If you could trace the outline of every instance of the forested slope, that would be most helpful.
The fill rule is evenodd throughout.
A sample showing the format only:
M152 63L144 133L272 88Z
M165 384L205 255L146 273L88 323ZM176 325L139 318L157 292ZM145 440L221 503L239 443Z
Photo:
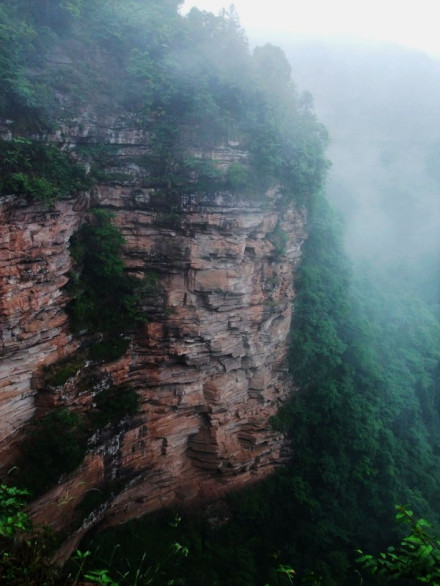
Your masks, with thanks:
M303 247L301 268L295 279L296 295L290 337L291 397L270 424L290 436L292 453L289 464L267 481L212 505L201 516L185 509L134 521L111 532L97 532L80 548L92 551L90 567L106 567L119 583L134 584L141 574L145 583L163 584L178 578L188 584L264 585L290 582L336 586L375 583L361 578L354 560L356 548L376 551L396 538L393 520L395 504L406 503L436 524L440 522L439 378L439 327L434 295L418 296L419 286L401 288L402 280L390 280L390 264L381 273L364 262L360 270L352 265L343 248L343 227L338 214L329 206L322 188L327 162L323 152L327 132L316 120L309 96L299 96L290 77L290 66L280 49L269 45L250 52L234 12L218 16L192 11L188 17L178 15L178 1L128 2L50 0L29 2L3 0L0 4L0 69L2 76L0 106L4 127L0 197L15 194L50 207L68 192L86 190L103 181L124 184L128 177L108 173L110 151L86 143L73 150L73 158L52 146L39 150L43 137L56 133L59 122L77 124L76 115L85 110L139 117L153 145L143 160L132 161L143 170L141 188L151 188L166 201L190 194L227 193L261 201L270 187L279 189L281 207L292 202L307 209L309 236ZM217 168L208 156L193 156L229 142L249 152L249 164ZM283 233L280 229L271 236L278 255L286 253ZM171 542L188 549L188 556L168 556ZM99 308L93 307L93 322L99 330ZM10 571L7 547L3 567ZM176 210L169 206L167 222Z

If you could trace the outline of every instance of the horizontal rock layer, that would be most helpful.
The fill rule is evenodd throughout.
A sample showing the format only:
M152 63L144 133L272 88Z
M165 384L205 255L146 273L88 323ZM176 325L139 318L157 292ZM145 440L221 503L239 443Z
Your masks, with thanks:
M284 437L270 429L269 421L289 391L286 367L287 339L291 319L294 273L299 261L301 245L306 236L304 212L293 207L278 211L276 190L264 202L222 193L174 197L173 205L165 205L153 190L136 186L136 177L130 185L98 185L92 202L115 212L114 221L125 237L124 258L127 270L138 276L156 273L159 293L143 300L150 319L135 329L128 352L117 361L103 365L87 365L62 387L49 389L42 384L42 368L73 352L82 341L71 334L65 309L67 298L63 290L70 268L69 239L83 221L90 203L87 196L58 202L52 210L11 197L0 201L0 318L1 322L0 421L0 450L3 470L10 465L17 453L18 443L35 412L63 405L79 412L89 409L100 382L131 385L138 393L141 407L138 416L102 430L89 440L89 452L82 466L33 504L32 515L37 522L51 522L55 529L65 529L76 515L76 507L90 491L105 484L115 487L108 499L83 522L64 553L73 547L86 528L100 520L112 524L167 506L208 499L266 476L283 459ZM211 153L216 162L227 165L234 157L230 148ZM135 143L133 136L123 141L117 135L123 157L125 143ZM283 234L282 248L277 236Z

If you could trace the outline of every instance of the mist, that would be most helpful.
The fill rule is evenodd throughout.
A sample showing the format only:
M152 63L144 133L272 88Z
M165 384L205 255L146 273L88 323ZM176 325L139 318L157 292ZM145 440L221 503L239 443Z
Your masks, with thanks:
M344 237L346 251L356 265L367 262L385 270L400 270L426 292L431 301L438 302L440 234L440 109L440 61L421 52L385 43L349 40L309 39L278 38L292 66L292 76L299 92L311 91L317 116L328 128L330 136L328 155L332 163L326 187L327 196L341 212L345 223Z
M51 567L52 552L25 527L17 495L33 494L37 519L54 523L64 559L87 530L91 539L79 543L77 583L83 569L106 583L136 583L249 586L292 583L334 586L381 583L362 577L355 549L378 553L395 541L394 508L402 502L440 528L440 326L438 310L440 189L440 62L415 51L378 43L264 35L253 54L234 8L217 16L196 9L183 16L180 0L0 0L0 121L5 138L0 143L0 196L2 200L0 344L3 428L2 445L7 483L0 486L0 548L0 576L33 578L28 570ZM426 583L440 574L440 537L423 540L408 540L414 565L401 564L397 548L388 566L394 580L403 567L410 577ZM360 8L307 3L311 24L340 25L340 11L364 25L380 9L382 27L395 15L375 3ZM290 4L282 11L266 6L267 21L289 15ZM133 517L133 524L103 529Z

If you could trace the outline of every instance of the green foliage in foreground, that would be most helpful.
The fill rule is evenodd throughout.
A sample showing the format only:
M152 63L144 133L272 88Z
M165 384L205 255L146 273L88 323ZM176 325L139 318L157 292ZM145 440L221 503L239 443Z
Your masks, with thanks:
M357 561L374 576L379 576L379 583L385 584L395 580L406 579L410 583L422 583L434 586L440 586L440 538L432 530L430 523L423 519L416 520L411 510L403 506L398 506L396 518L398 522L408 525L410 531L408 535L403 538L399 546L389 546L386 552L375 556L358 551L361 556Z
M3 583L17 586L27 584L54 586L60 584L76 585L86 581L96 584L115 586L126 584L136 584L140 586L172 584L206 584L207 579L212 586L223 584L240 586L262 584L266 586L299 585L325 586L331 582L313 571L301 578L291 566L279 562L269 575L269 583L253 577L252 563L249 558L246 567L234 566L234 556L229 558L231 572L227 581L219 581L211 570L202 576L200 563L205 555L208 559L211 555L203 550L209 543L199 541L199 553L196 557L196 567L191 559L188 548L175 541L167 546L167 538L163 541L163 528L174 531L183 523L179 515L164 523L166 515L156 515L155 532L144 533L147 526L146 522L132 521L122 531L114 528L113 533L123 538L114 548L109 559L101 561L88 550L84 552L77 550L68 566L63 570L50 563L51 545L48 534L43 529L35 530L24 510L28 492L1 484L0 489L0 577ZM404 586L419 583L435 586L440 585L440 539L432 532L431 525L423 519L415 519L412 511L400 505L396 517L398 522L409 526L410 531L397 547L389 546L387 551L376 556L358 551L360 557L355 561L371 574L372 582L362 578L358 572L354 572L352 584L387 584L391 582ZM134 544L144 549L144 554L135 566L131 566L130 558L125 558ZM183 534L187 540L191 535L191 526L184 522ZM222 555L221 549L212 551L217 567ZM101 554L106 555L106 540L101 540ZM159 555L158 561L152 563L151 556L152 551ZM96 563L106 565L105 569L92 569ZM185 575L190 576L189 581L185 580ZM131 526L133 533L126 531ZM202 534L198 531L199 538L203 538Z
M29 493L25 490L18 489L17 487L9 487L4 484L0 484L0 537L13 537L19 531L24 531L30 528L28 516L23 511L24 506Z
M76 551L66 568L56 567L51 559L57 545L45 527L37 528L33 526L25 509L27 491L1 484L0 489L0 583L10 586L77 586L87 583L114 586L125 583L126 574L121 574L109 567L102 569L94 569L100 565L100 560L92 556L90 551ZM179 584L183 583L176 575L180 560L188 556L188 549L175 541L164 546L164 554L157 563L149 565L146 553L132 574L133 580L129 583L141 586L163 586L167 584Z
M49 557L50 553L49 536L42 530L37 532L33 527L28 516L24 509L29 492L17 488L1 484L0 489L0 583L10 586L39 586L44 584L50 586L62 583L58 580L60 571L51 564Z

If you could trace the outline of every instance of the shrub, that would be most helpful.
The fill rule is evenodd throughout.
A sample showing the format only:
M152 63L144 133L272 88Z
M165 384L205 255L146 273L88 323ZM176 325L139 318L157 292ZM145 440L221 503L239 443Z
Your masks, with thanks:
M109 423L118 423L124 416L131 416L137 413L139 406L139 397L133 388L128 385L124 384L123 385L113 386L100 392L95 397L96 409L91 413L92 421L97 427L101 427Z
M19 473L21 481L32 493L34 497L51 488L59 479L61 475L73 471L83 460L86 452L87 434L83 419L78 415L64 408L48 414L36 423L23 446L24 457Z
M70 159L69 155L52 145L48 145L22 138L16 138L10 141L0 140L0 157L2 164L2 175L0 179L0 195L14 194L28 196L31 200L42 201L51 205L60 197L70 196L78 191L88 189L90 185L90 181L86 175L84 168Z
M112 361L124 355L129 345L129 338L120 335L118 336L112 336L108 339L97 343L93 345L89 348L88 356L93 360L102 361Z
M28 495L28 491L13 487L9 487L4 484L0 484L0 536L5 537L12 537L19 531L23 531L29 529L30 525L29 517L23 510Z
M68 379L75 375L85 364L87 357L85 352L79 352L63 360L49 366L45 368L45 381L47 385L54 387L60 386L66 383Z
M365 554L359 549L358 553L362 555L357 561L374 576L381 576L380 583L388 583L397 579L407 579L416 582L422 582L434 586L438 586L440 582L440 539L433 531L430 523L423 519L414 520L413 512L405 506L397 506L396 520L409 526L409 534L403 538L399 546L389 546L386 553L381 553L377 556Z

